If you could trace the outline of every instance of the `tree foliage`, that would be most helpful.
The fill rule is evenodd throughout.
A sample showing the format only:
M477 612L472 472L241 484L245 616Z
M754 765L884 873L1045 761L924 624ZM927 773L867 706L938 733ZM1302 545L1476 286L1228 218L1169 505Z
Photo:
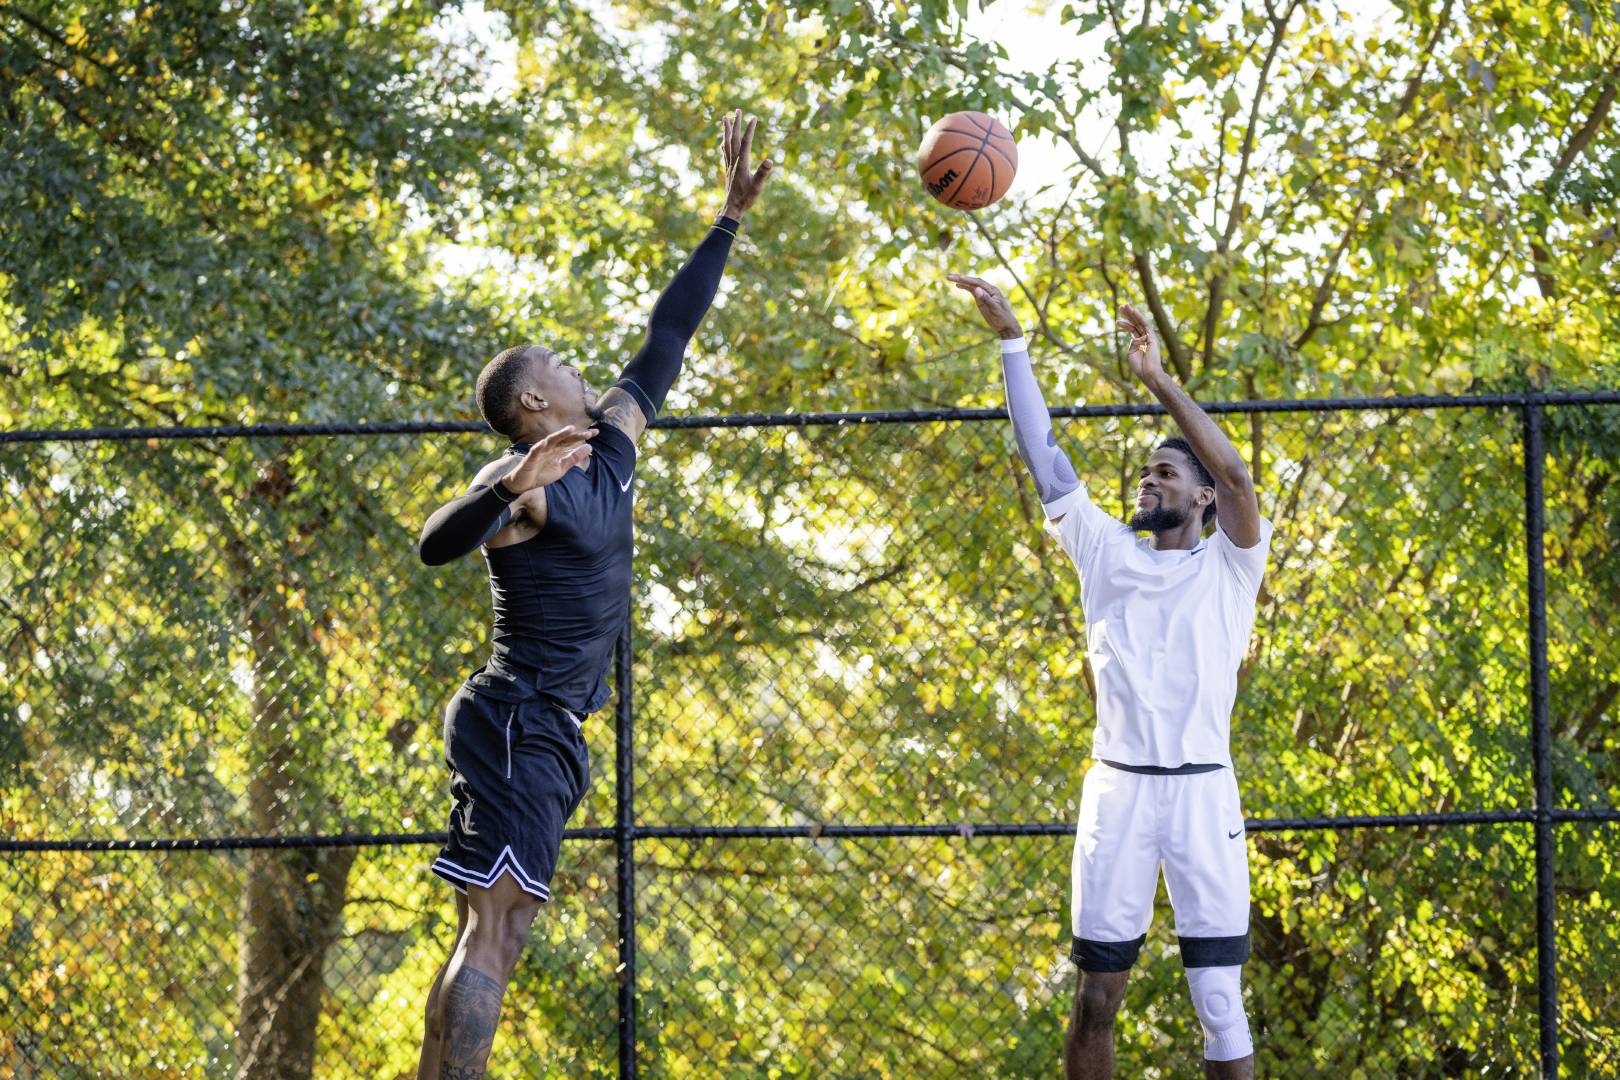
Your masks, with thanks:
M605 383L635 346L649 302L715 210L714 124L734 104L762 115L761 148L780 162L676 389L678 409L721 412L999 404L993 349L942 274L985 270L1015 296L1053 402L1141 400L1108 327L1121 300L1149 305L1178 375L1204 399L1616 385L1619 28L1595 5L1399 2L1380 20L1316 1L1053 4L1053 32L1077 34L1073 56L1034 73L974 33L966 2L497 5L0 1L0 415L7 427L466 418L482 360L520 340L556 343ZM495 448L476 436L349 436L6 445L0 452L8 551L0 561L0 815L18 838L267 835L438 829L444 812L437 709L484 647L484 585L474 562L429 571L409 549L421 519ZM1092 722L1074 577L1049 542L1002 424L652 432L640 470L635 690L638 820L659 825L1070 821ZM1514 808L1531 805L1520 417L1508 409L1224 417L1255 473L1278 536L1233 728L1248 813L1261 817ZM642 1064L672 1076L1051 1074L1073 976L1064 962L1067 838L640 842ZM0 875L5 941L0 1062L18 1075L410 1075L421 999L454 925L421 848L19 856ZM1254 837L1255 948L1249 1003L1266 1072L1485 1076L1536 1057L1533 835L1524 825L1447 830L1268 833ZM1619 409L1547 410L1547 563L1556 797L1564 807L1616 805L1616 649L1606 621L1620 599ZM613 1073L615 944L611 847L581 840L565 849L558 896L518 976L499 1054L535 1075ZM1611 972L1620 960L1613 826L1563 825L1557 835L1563 1054L1572 1074L1620 1063ZM1023 140L1052 140L1065 168L977 216L944 211L919 186L910 154L933 118L966 106L999 113ZM1195 1068L1199 1039L1162 910L1119 1034L1122 1067L1174 1076ZM1093 493L1119 504L1154 425L1089 419L1062 430ZM612 821L612 735L601 719L590 730L597 775L577 825Z

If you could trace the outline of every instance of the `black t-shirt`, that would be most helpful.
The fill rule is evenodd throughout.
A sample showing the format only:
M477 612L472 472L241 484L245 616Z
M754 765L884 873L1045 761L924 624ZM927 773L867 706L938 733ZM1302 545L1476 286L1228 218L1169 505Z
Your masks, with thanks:
M588 469L573 469L546 488L546 524L536 536L519 544L484 551L490 577L494 619L492 667L511 669L565 709L582 714L600 708L612 694L605 678L616 643L628 617L633 548L632 491L636 444L618 428L602 423L593 441ZM525 453L528 447L519 443L507 453Z

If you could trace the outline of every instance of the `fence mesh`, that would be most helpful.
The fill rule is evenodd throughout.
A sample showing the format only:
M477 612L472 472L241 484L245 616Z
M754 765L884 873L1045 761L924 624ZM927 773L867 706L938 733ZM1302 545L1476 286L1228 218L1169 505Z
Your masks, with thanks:
M243 905L257 862L272 862L310 873L317 868L306 852L31 852L0 863L0 907L6 951L0 973L0 1074L27 1078L214 1077L278 1069L287 1074L364 1078L415 1076L424 995L455 937L456 919L442 882L428 872L421 846L347 849L325 854L343 861L346 887L328 922L298 924ZM553 884L573 898L540 919L510 988L514 1005L503 1017L492 1075L615 1076L617 943L611 843L573 842ZM290 981L250 983L265 966L245 970L241 957L252 936L276 931L275 949L304 961L276 971ZM302 1021L314 1032L302 1054L277 1042ZM289 906L306 900L312 892L287 886L277 899ZM315 1010L308 1019L291 1015L304 1002Z
M620 980L634 980L638 1026L630 1060L647 1076L1049 1076L1074 987L1067 956L1068 854L1093 717L1076 576L1041 521L1004 423L959 421L657 430L644 439L638 495L630 744L635 820L655 833L634 843L637 966L620 969L614 842L574 838L512 989L491 1068L504 1075L621 1075ZM0 557L0 820L9 841L436 833L447 814L438 714L451 691L487 652L488 590L477 558L427 569L411 550L420 522L493 452L486 436L436 434L0 443L0 524L12 540ZM1523 810L1532 807L1525 467L1516 408L1388 409L1230 415L1221 422L1254 461L1276 536L1233 722L1234 755L1250 818ZM391 844L218 851L9 851L0 867L0 1071L20 1076L413 1075L423 995L455 932L448 891L426 871L431 846ZM1251 838L1255 944L1246 989L1263 1072L1291 1075L1499 1075L1537 1061L1534 828L1528 822L1443 828L1255 832ZM1561 807L1611 810L1620 799L1614 715L1620 650L1608 625L1620 599L1620 500L1612 488L1620 409L1604 405L1546 409L1546 559L1555 797ZM1620 1068L1616 830L1604 821L1557 825L1560 1050L1572 1076ZM1120 1069L1149 1077L1195 1072L1201 1047L1166 909L1159 911L1118 1028ZM1133 417L1062 420L1059 432L1099 506L1120 513L1161 425ZM594 784L573 824L609 836L616 819L613 710L588 723ZM869 836L659 836L656 827L817 826L872 826ZM884 836L886 825L1040 825L1041 835Z

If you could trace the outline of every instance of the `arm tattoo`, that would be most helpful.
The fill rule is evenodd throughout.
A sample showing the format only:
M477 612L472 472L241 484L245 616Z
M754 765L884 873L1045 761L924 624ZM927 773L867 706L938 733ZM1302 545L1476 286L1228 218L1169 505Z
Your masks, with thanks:
M634 439L636 434L636 418L632 410L639 408L630 402L623 402L612 405L602 412L601 421L610 424Z
M504 985L485 973L462 965L449 989L444 1009L444 1047L439 1080L479 1080L483 1077L498 1021Z

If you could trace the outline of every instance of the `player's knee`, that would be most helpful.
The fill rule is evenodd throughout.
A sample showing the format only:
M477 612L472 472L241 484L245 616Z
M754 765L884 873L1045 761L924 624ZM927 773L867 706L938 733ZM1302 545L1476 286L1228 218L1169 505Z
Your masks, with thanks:
M1204 1030L1206 1059L1213 1061L1234 1060L1252 1055L1253 1045L1242 1000L1241 987L1241 966L1232 966L1187 968L1186 973L1195 1009Z
M425 1013L425 1030L429 1041L438 1039L443 1033L442 999L440 985L440 981L436 980L429 993Z
M539 901L524 894L520 897L504 898L499 902L485 904L470 923L471 949L487 959L483 962L497 961L508 974L515 966L527 943L531 927L540 907Z
M1083 972L1077 994L1077 1012L1080 1026L1085 1029L1111 1028L1123 1001L1123 984L1115 986L1114 981Z
M429 1039L437 1039L443 1035L445 1023L444 1012L448 994L444 983L450 964L449 960L441 968L429 990L425 1012L425 1028Z
M514 968L528 942L531 928L540 908L538 901L523 900L513 904L502 913L498 921L498 943L502 959L508 971Z
M426 1041L433 1042L442 1039L445 1033L445 1027L444 1006L445 1000L443 996L431 997L426 1011L424 1028Z

